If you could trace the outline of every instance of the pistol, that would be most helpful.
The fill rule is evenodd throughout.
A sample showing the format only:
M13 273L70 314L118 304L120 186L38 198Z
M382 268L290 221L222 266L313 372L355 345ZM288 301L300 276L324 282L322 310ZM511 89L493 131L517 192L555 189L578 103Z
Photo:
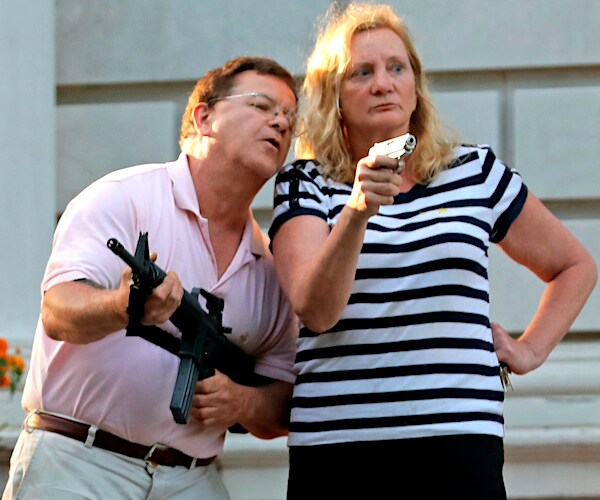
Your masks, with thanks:
M408 133L401 136L396 137L382 142L376 143L369 149L369 155L384 155L398 160L398 165L394 172L400 173L404 167L406 157L411 154L416 146L417 141L414 135Z

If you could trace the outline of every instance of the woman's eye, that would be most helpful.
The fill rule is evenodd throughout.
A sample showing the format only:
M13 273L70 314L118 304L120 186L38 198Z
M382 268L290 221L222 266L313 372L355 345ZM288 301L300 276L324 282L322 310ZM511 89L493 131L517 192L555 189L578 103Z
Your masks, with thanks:
M370 69L364 68L359 68L357 69L356 69L351 73L350 78L364 78L370 75L371 73Z
M402 64L398 64L400 63L392 65L391 70L394 73L401 73L403 69L403 68Z

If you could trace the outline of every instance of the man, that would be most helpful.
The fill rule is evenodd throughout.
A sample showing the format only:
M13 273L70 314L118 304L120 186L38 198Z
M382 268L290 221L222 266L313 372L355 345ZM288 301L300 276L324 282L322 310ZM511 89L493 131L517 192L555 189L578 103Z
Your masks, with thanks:
M276 280L268 242L251 215L250 204L262 185L280 169L288 152L295 123L296 95L294 78L270 58L237 58L201 77L191 94L182 121L179 159L170 163L137 166L113 172L88 187L69 204L56 229L53 248L42 284L43 299L22 406L28 414L11 462L10 477L3 498L91 497L96 498L229 498L212 460L222 451L226 429L237 423L259 438L272 438L287 433L288 408L294 374L295 320ZM180 359L167 350L138 336L126 336L132 271L105 244L114 237L133 254L139 234L147 232L155 264L169 273L143 305L143 325L156 325L177 337L181 334L168 320L181 303L183 291L200 287L224 300L223 325L232 329L227 338L255 358L255 372L274 380L263 387L243 387L220 372L197 383L187 424L175 423L169 407Z

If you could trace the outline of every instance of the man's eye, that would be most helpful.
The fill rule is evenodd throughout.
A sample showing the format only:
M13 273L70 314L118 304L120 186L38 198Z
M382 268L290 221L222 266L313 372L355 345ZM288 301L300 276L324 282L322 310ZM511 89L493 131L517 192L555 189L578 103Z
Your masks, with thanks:
M272 108L272 103L267 100L268 99L263 99L257 98L254 103L253 105L257 108L262 111L269 112Z

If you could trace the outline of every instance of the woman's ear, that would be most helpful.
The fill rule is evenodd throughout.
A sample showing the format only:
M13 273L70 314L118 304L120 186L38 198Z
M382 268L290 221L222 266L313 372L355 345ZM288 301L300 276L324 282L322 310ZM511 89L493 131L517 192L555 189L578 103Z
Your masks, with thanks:
M198 134L202 135L206 135L206 134L210 128L209 121L210 114L211 111L207 103L201 102L193 109L193 120L195 129Z

